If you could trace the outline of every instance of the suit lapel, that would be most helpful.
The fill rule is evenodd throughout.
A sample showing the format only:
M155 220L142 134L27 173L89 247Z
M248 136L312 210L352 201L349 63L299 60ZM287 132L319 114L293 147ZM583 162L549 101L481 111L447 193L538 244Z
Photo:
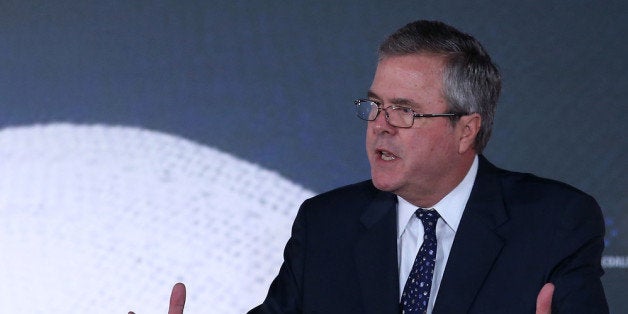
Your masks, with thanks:
M376 196L365 211L361 218L364 229L356 244L355 251L355 257L360 290L364 304L364 313L397 313L399 293L397 257L396 226L396 199L393 194L382 192L377 192Z
M498 169L493 166L480 155L480 164L475 183L458 228L439 290L433 313L466 313L469 309L503 246L503 240L496 232L496 228L504 223L508 219L502 197L500 180L497 173Z

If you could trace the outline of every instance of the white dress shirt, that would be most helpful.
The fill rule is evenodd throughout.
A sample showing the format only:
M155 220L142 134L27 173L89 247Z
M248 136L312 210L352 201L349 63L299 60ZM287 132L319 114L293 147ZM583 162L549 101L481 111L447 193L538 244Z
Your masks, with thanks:
M440 217L437 222L436 230L437 244L437 250L435 266L427 313L432 312L448 258L460 220L469 197L476 177L478 165L478 157L476 156L472 165L463 180L447 195L432 207L439 213ZM419 208L398 196L398 236L397 241L398 249L400 298L416 256L423 241L424 230L422 223L414 213Z

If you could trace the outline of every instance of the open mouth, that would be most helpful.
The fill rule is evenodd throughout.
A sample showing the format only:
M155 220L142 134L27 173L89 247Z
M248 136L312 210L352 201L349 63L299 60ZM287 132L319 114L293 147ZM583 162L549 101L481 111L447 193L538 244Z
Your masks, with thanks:
M391 161L397 159L397 156L396 156L390 152L383 150L379 150L377 151L380 156L381 159L385 161Z

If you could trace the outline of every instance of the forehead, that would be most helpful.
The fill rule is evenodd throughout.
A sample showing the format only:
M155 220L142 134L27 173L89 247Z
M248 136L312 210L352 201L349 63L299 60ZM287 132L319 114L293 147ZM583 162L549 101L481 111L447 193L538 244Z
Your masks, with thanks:
M393 56L385 57L378 62L377 68L369 93L369 97L375 97L379 100L387 102L397 99L404 99L410 102L420 104L437 100L442 100L443 71L445 64L445 59L442 55L428 54L411 54L413 55Z

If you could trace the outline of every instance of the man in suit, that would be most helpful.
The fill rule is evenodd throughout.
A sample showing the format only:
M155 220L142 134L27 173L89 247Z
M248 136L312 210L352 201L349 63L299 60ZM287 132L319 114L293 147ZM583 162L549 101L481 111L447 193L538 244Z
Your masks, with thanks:
M490 136L494 112L501 86L499 72L479 42L472 37L440 22L418 21L405 26L387 38L380 47L377 70L366 98L355 101L357 116L367 121L366 150L371 167L371 180L333 190L305 201L300 208L284 253L284 262L263 303L248 313L374 313L534 313L579 313L607 313L608 309L600 278L603 272L600 263L603 248L604 224L600 209L593 198L563 183L503 170L493 165L481 154ZM173 292L173 313L182 307L183 287L178 285Z
M481 155L490 135L495 107L500 92L501 80L497 69L479 42L472 37L440 22L418 21L407 25L393 34L380 46L378 66L366 99L356 101L357 116L367 121L366 150L371 167L371 180L322 194L306 201L300 208L284 253L285 260L263 303L249 313L397 313L405 307L400 304L425 232L415 212L417 208L435 210L439 215L435 229L437 243L427 306L418 312L438 313L534 313L542 287L553 290L552 308L555 313L608 313L600 277L603 273L600 264L603 247L604 225L600 209L591 197L562 183L496 168Z

